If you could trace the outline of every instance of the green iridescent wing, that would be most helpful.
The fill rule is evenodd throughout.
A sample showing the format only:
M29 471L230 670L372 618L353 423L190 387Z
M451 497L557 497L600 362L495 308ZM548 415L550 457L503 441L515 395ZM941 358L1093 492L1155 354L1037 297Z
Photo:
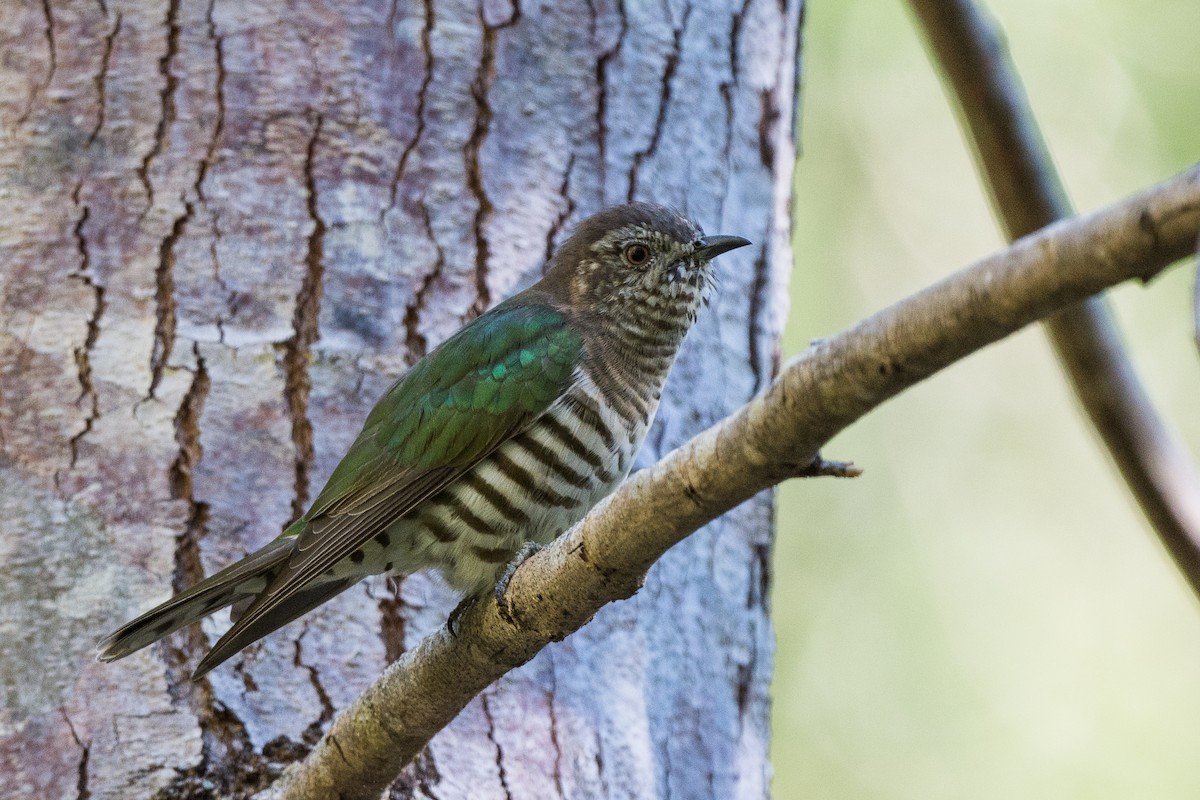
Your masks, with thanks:
M369 415L360 434L304 517L310 520L335 512L356 510L399 477L398 471L431 471L468 467L549 407L568 387L581 354L581 338L567 327L560 312L541 306L499 307L465 327L410 370L384 395Z
M419 362L388 391L369 414L362 431L307 512L282 534L297 540L289 562L200 664L205 672L244 646L309 609L282 608L291 598L301 601L313 580L387 528L390 523L442 489L546 411L571 386L582 351L582 342L560 312L546 306L499 306L465 327Z

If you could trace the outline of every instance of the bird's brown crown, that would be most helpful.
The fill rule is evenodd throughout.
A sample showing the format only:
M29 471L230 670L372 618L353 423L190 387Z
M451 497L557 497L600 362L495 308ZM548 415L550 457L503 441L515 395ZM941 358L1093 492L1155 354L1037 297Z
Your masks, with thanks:
M621 314L673 304L683 299L694 314L711 282L709 258L697 256L703 233L698 225L681 214L665 206L648 203L634 203L606 209L582 222L555 255L547 274L565 290L573 308L604 314ZM689 309L679 308L686 316Z

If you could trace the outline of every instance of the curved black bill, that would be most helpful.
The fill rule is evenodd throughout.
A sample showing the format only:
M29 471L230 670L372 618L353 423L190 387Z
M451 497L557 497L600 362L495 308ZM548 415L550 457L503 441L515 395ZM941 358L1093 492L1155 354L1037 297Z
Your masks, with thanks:
M742 237L725 235L713 235L699 239L693 252L693 257L711 259L728 251L745 246L750 245L750 241Z

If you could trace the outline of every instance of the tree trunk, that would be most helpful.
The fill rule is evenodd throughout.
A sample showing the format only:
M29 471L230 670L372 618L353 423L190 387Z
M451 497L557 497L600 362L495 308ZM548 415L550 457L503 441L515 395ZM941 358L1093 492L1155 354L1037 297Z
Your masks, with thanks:
M0 63L0 570L3 712L0 718L0 798L245 798L267 788L388 661L442 623L456 598L435 576L416 575L395 586L368 581L252 647L196 684L186 676L226 622L223 615L114 665L93 661L94 643L118 624L270 539L303 510L354 436L373 401L408 365L472 316L535 279L548 254L581 216L634 197L679 205L711 232L745 235L757 244L718 260L721 289L685 345L640 461L643 465L743 403L775 369L790 257L787 240L798 1L649 3L638 0L505 3L216 3L48 0L0 6L4 58ZM681 544L652 571L644 589L489 689L440 734L392 790L396 797L763 797L768 794L768 692L773 644L767 610L772 502L762 495Z

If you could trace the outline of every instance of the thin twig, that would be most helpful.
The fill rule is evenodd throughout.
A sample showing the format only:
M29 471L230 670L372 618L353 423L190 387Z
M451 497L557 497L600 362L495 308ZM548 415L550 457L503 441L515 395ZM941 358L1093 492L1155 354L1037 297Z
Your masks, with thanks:
M1124 351L1114 318L1105 299L1098 297L1065 309L1046 321L1048 335L1081 404L1141 508L1197 596L1200 597L1200 475L1188 453L1156 412ZM997 213L1011 241L1073 214L1070 203L1043 141L1018 76L996 27L971 0L909 0L941 68L950 94L955 98Z
M337 719L303 764L289 771L285 798L310 800L376 798L410 760L481 691L506 672L528 661L547 643L560 640L586 623L604 604L636 593L647 570L666 550L709 521L770 486L810 470L822 446L839 431L886 400L958 360L1063 307L1130 278L1148 279L1192 250L1200 227L1200 164L1182 175L1096 214L1057 223L812 347L788 364L764 394L633 477L575 527L517 567L506 588L505 601L512 614L505 620L492 596L470 604L458 618L456 636L441 628L399 659Z

